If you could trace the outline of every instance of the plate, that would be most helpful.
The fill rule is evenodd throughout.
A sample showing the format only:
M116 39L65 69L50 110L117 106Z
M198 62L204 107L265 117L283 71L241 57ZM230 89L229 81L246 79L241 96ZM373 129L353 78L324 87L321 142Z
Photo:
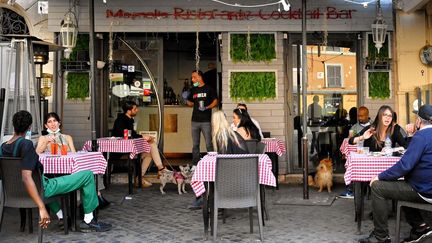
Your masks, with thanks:
M372 156L378 157L386 155L384 153L380 152L372 152Z

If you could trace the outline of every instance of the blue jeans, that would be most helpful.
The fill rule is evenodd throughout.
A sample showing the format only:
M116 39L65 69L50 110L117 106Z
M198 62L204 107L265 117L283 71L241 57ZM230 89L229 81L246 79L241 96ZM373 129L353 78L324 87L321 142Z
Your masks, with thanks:
M425 202L413 189L410 184L405 181L377 181L372 184L371 190L372 200L372 204L374 227L374 233L377 238L382 239L389 235L388 230L388 208L387 200L389 199L425 203ZM423 223L425 223L420 213L420 210L412 208L406 207L401 208L404 210L407 222L413 227L417 227Z
M192 120L192 138L193 142L192 155L192 161L194 165L196 165L200 159L200 136L201 132L203 133L206 144L206 146L207 152L212 151L213 151L212 139L211 134L211 123L209 122L193 122Z

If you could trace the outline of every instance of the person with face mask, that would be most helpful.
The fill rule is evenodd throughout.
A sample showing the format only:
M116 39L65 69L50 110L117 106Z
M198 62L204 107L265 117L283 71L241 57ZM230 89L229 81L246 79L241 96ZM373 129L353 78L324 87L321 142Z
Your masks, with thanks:
M205 84L202 71L198 70L194 70L192 73L191 78L193 85L187 98L187 105L193 108L192 116L191 123L192 121L191 130L193 143L192 154L192 162L195 166L200 159L200 140L201 132L203 133L206 145L207 152L213 151L211 121L212 109L218 105L217 93L208 85ZM200 209L203 203L202 197L196 199L189 208L192 209Z
M417 113L416 123L408 126L408 136L413 136L406 151L402 157L397 163L374 178L370 181L371 191L374 229L371 233L369 237L358 241L362 243L381 242L391 242L388 229L388 200L399 200L423 203L432 203L432 139L432 106L428 105L422 105ZM432 229L426 222L421 213L421 210L407 207L403 207L407 221L412 228L409 237L403 240L406 242L429 242L432 237ZM403 180L398 180L403 177Z

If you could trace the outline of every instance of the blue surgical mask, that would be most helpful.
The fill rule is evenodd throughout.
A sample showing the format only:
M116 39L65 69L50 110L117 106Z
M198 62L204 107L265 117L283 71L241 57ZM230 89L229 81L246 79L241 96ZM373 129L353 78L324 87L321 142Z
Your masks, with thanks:
M193 85L194 87L198 87L199 86L199 82L194 82Z

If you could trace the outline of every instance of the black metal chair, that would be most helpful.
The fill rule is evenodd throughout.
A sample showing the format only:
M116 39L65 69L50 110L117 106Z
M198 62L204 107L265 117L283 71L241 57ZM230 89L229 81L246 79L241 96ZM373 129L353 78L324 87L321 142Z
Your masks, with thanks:
M218 208L249 208L250 228L250 232L253 233L252 207L257 207L257 212L259 225L260 237L261 241L263 241L263 223L261 210L260 187L258 176L258 156L248 157L242 157L234 156L232 157L227 157L217 158L216 165L216 170L214 188L213 231L213 240L216 241L217 237Z
M3 190L3 194L0 198L2 199L0 202L0 231L2 223L4 207L18 208L27 209L28 222L29 226L29 231L31 234L33 230L32 221L32 208L37 208L37 206L29 195L22 181L21 168L21 158L11 157L0 157L0 176L2 180ZM67 219L68 215L66 195L61 195L49 198L43 198L44 190L42 184L42 178L40 170L32 173L33 179L40 195L46 204L55 200L61 200L64 217L64 230L65 234L68 234L68 226ZM43 232L42 228L38 227L39 235L38 242L42 242ZM21 227L23 230L23 219L21 219Z
M251 140L245 140L246 146L247 146L247 150L249 154L257 154L256 149L257 151L257 144L259 143L258 140L254 139L249 139Z
M395 238L395 242L401 242L399 241L400 235L400 230L401 214L400 216L401 207L409 207L418 209L432 212L432 204L424 203L419 203L404 201L398 201L397 204L397 212L396 221Z

